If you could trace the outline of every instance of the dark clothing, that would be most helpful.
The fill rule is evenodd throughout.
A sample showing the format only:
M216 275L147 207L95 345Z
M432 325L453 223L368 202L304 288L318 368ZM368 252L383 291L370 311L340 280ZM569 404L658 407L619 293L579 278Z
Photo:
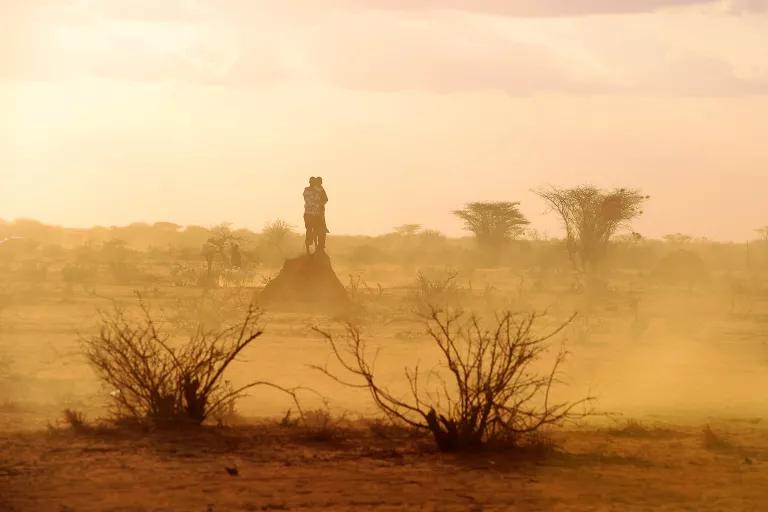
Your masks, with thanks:
M310 245L315 245L316 249L323 250L325 246L326 235L329 231L326 224L325 215L325 205L328 201L328 197L323 187L317 184L314 184L304 189L305 210L304 217L306 232L305 244L308 254ZM313 180L310 180L311 185Z
M307 250L309 253L309 246L315 245L316 249L321 249L322 251L325 247L326 233L328 232L324 215L317 215L305 214L304 217L306 232L305 245L307 246Z
M328 232L326 223L325 218L323 214L318 215L304 214L305 227L307 231Z

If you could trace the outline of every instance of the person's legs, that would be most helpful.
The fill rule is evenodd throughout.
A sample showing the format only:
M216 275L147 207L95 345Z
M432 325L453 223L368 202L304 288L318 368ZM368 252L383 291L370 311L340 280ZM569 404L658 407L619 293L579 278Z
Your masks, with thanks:
M306 233L305 238L305 245L307 254L310 254L310 247L313 243L315 238L313 222L311 215L305 214L304 217Z
M324 250L326 243L326 235L328 231L326 224L324 215L320 215L318 218L318 222L316 231L317 235L317 243L316 248L320 250Z

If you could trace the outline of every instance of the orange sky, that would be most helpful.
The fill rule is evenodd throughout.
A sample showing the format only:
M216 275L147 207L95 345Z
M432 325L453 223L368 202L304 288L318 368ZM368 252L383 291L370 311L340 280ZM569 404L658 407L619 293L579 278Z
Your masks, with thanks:
M559 236L558 224L530 190L543 184L585 184L640 187L653 197L635 229L651 237L678 231L727 241L754 238L754 229L768 224L768 0L518 0L16 0L0 0L0 218L30 217L57 224L84 226L161 220L207 225L225 221L256 229L277 217L301 223L301 191L309 175L323 175L330 197L329 224L333 232L379 234L407 221L459 235L462 226L449 212L471 200L518 200L539 231Z

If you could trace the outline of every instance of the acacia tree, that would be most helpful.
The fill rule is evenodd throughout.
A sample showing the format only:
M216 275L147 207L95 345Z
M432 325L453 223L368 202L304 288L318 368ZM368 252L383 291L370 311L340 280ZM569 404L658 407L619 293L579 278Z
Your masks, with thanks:
M637 190L621 188L609 192L589 185L583 185L572 188L560 188L552 187L535 191L562 219L566 232L566 240L569 256L575 268L581 273L592 274L598 270L606 254L611 237L621 228L627 226L630 221L642 213L641 206L650 197Z
M411 237L416 235L422 228L421 224L417 224L405 224L398 226L394 228L394 234L405 237Z
M520 236L529 222L519 209L519 202L473 202L468 204L462 209L451 212L465 222L465 229L473 233L481 247L494 249L500 247L506 242Z
M760 241L768 242L768 226L764 226L764 227L757 229L756 231L760 237Z

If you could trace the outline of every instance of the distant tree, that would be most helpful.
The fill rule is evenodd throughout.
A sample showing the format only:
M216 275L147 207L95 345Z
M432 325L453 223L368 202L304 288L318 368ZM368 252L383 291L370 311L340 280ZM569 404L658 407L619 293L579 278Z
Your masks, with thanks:
M169 232L174 233L178 232L181 227L180 225L171 222L159 221L161 222L156 222L151 226L156 229Z
M519 202L473 202L467 204L463 209L452 212L465 222L465 229L474 234L480 246L486 248L498 248L508 241L516 238L523 233L525 226L530 223L519 210Z
M283 255L284 253L283 247L290 236L295 234L294 228L287 222L281 219L278 219L272 222L267 223L262 231L262 235L269 246L270 245L274 247Z
M558 188L552 187L535 191L562 219L566 232L566 240L569 256L577 271L590 274L597 270L605 257L611 237L622 227L626 227L630 221L642 213L641 206L650 197L637 190L620 188L612 191L605 191L589 185L585 185L572 188Z
M671 244L680 245L689 243L693 241L693 237L692 236L679 233L672 234L668 234L663 236L663 238L666 242Z
M394 228L394 233L401 236L413 236L417 234L421 230L422 226L419 224L404 224Z
M426 242L438 241L442 241L446 239L446 237L443 233L438 230L432 229L426 229L419 233L418 235L421 241Z
M209 244L215 248L217 253L226 261L226 249L228 245L239 241L239 237L233 233L227 223L223 223L211 228L211 234L206 243Z
M768 225L763 227L756 230L761 240L765 242L768 242Z
M201 251L207 263L207 279L210 281L213 275L213 265L217 254L225 264L228 262L227 249L228 245L235 243L239 241L239 237L233 234L228 223L224 223L210 228L210 236L204 244Z

